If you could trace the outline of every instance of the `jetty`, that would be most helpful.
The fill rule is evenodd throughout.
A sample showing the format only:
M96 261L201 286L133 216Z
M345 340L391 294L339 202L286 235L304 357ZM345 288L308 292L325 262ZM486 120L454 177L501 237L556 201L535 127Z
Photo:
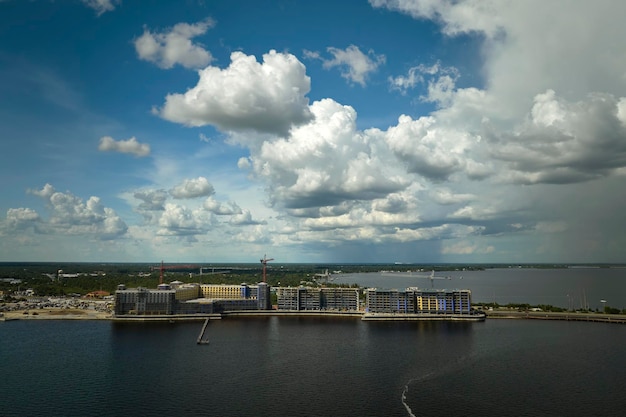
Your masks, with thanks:
M199 335L197 339L197 344L209 344L209 340L208 339L204 339L204 335L205 333L210 319L208 318L206 318Z

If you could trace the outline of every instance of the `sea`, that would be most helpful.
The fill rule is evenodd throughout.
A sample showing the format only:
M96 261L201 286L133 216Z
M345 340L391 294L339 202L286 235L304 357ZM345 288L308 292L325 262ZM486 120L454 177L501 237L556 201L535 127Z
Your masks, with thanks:
M341 284L357 283L362 287L371 287L403 289L409 287L449 289L468 289L472 291L472 302L477 303L497 303L501 305L514 304L549 305L573 310L586 308L594 310L603 310L605 306L622 309L626 309L626 267L615 267L607 268L578 266L569 268L526 268L522 267L496 268L481 270L458 270L435 272L433 281L429 279L430 271L415 270L410 272L388 271L372 273L338 274L332 277L333 282Z
M494 319L483 322L363 322L356 318L261 317L257 318L228 318L210 321L205 334L210 344L197 345L196 341L203 322L171 323L117 323L109 321L27 320L0 322L0 416L395 416L624 416L626 407L626 324ZM606 302L624 297L623 283L609 283ZM501 277L516 282L518 271L501 270ZM589 297L602 294L592 283L584 286ZM517 289L504 286L496 294L514 293Z

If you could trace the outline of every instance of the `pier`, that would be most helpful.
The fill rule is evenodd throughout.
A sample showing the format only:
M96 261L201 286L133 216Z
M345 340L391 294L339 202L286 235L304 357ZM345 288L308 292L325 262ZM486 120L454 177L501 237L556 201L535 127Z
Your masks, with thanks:
M208 339L204 339L204 334L208 325L210 319L208 318L206 318L199 335L197 339L197 344L208 344L209 342L209 340Z

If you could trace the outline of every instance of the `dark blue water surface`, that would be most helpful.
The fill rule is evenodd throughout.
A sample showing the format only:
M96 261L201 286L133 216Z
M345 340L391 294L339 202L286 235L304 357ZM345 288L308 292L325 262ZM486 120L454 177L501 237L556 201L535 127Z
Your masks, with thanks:
M117 324L106 321L16 321L0 323L0 416L416 416L449 415L474 416L623 416L626 403L626 326L616 324L532 321L492 319L482 323L434 322L396 323L361 322L357 319L273 318L212 320L207 329L208 345L196 345L196 339L203 323L149 324Z

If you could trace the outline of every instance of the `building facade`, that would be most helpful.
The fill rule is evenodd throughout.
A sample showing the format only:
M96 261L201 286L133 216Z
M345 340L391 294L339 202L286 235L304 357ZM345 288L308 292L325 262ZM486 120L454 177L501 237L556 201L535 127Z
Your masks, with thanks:
M270 287L265 283L260 283L254 286L242 285L176 284L173 289L169 284L160 284L157 289L137 288L128 289L123 285L118 286L116 293L115 315L119 316L128 315L162 315L185 314L211 314L227 311L250 310L266 310L271 309Z
M381 289L371 288L366 290L366 312L375 313L387 313L410 314L422 313L439 314L471 314L471 290L465 290L428 289L408 288L404 290L390 289Z
M355 311L359 309L359 293L358 289L350 288L322 288L302 287L280 287L276 289L278 310L304 311L339 310L353 310Z
M119 286L115 294L115 306L114 311L116 315L168 315L175 314L177 302L176 301L176 291L171 289L163 289L151 290L143 287L127 289L123 286Z

